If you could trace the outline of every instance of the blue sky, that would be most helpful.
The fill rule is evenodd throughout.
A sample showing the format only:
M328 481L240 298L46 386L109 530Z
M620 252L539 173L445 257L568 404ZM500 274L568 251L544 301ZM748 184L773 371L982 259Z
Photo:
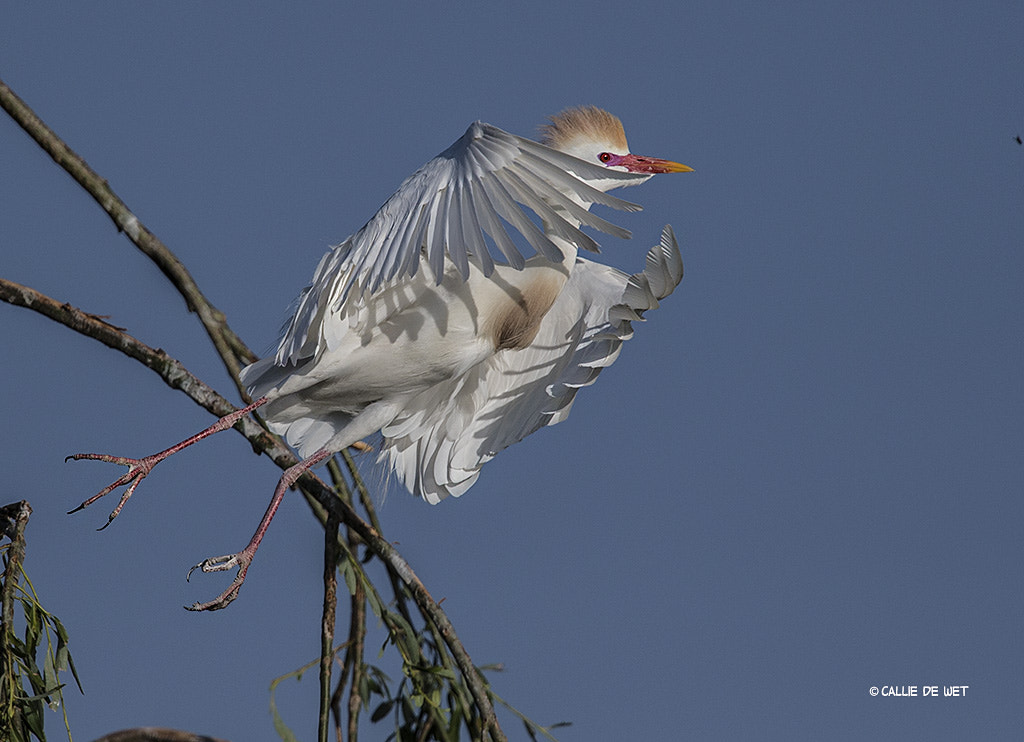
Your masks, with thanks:
M359 228L406 176L480 119L524 136L564 106L592 102L621 116L633 151L689 163L697 173L660 178L622 194L645 205L640 215L601 214L634 231L632 242L603 237L603 260L632 273L667 222L679 235L687 275L593 387L583 391L569 419L500 454L466 496L431 507L395 489L379 494L383 527L447 610L476 663L504 663L495 690L538 722L573 721L559 739L1012 739L1020 733L1022 592L1020 586L1024 421L1022 314L1024 135L1024 8L1018 3L793 4L479 4L442 13L426 3L346 10L338 4L109 4L5 8L0 26L0 76L95 169L174 252L252 348L269 348L288 304L308 279L324 249ZM108 505L69 517L64 512L120 474L114 467L61 461L78 450L140 455L159 450L211 422L208 415L140 366L25 310L0 305L3 376L0 439L5 501L32 501L27 568L44 602L66 621L86 695L67 695L74 738L87 740L129 725L169 725L234 740L274 739L266 698L270 680L317 656L322 533L297 495L288 495L237 600L227 611L197 616L180 608L224 588L215 576L183 581L189 565L244 545L268 501L279 471L228 432L160 465L112 527L97 535ZM225 394L232 388L199 326L155 268L9 119L0 120L0 274L102 316L177 357ZM315 737L316 680L311 675L278 691L283 714L304 740ZM870 686L969 685L963 698L872 698Z

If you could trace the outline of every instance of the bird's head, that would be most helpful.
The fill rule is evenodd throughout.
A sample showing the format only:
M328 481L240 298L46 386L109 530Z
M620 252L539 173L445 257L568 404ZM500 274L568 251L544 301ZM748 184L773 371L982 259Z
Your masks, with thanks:
M652 175L661 173L690 172L692 168L676 162L659 158L635 155L630 152L621 121L615 116L595 106L582 106L567 109L550 118L550 122L540 128L542 144L589 162L600 165L612 170L631 173L640 176L634 183L642 182ZM629 184L621 181L613 181L608 188Z

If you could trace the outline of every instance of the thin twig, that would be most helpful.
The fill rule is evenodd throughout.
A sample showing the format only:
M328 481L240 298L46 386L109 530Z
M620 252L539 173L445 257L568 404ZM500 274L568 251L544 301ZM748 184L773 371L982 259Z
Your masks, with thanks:
M365 641L366 591L363 580L356 578L351 587L349 632L341 676L331 698L331 707L335 717L336 737L339 742L343 739L341 721L341 699L347 685L349 689L347 705L347 742L358 742L358 720L362 699L360 691L364 670L363 653ZM351 489L338 463L338 457L333 457L328 468L338 496L351 506L353 502ZM362 566L357 559L357 545L362 541L349 526L344 537L344 552L352 570L362 573ZM351 456L345 450L342 455L355 485L361 487L362 483ZM371 526L380 532L380 525L371 521Z
M340 521L335 511L330 511L325 529L324 576L324 593L321 632L320 689L320 701L318 727L318 742L328 742L330 714L331 690L331 673L334 661L334 634L337 598L337 566L339 558L338 538Z
M351 596L350 607L350 636L354 637L355 641L349 648L346 658L352 657L352 679L348 701L348 734L349 742L357 742L358 734L358 719L362 702L360 687L365 670L363 660L366 626L366 595L365 588L361 581L357 581L355 590Z

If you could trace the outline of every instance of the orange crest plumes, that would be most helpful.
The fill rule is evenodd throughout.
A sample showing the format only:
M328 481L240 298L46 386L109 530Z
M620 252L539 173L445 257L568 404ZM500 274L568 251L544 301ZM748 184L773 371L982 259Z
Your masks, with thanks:
M603 141L615 146L616 150L622 152L628 151L628 146L621 121L614 115L594 106L581 106L566 109L550 118L550 123L540 126L540 134L542 143L552 148L565 150L573 140L583 138L593 141Z

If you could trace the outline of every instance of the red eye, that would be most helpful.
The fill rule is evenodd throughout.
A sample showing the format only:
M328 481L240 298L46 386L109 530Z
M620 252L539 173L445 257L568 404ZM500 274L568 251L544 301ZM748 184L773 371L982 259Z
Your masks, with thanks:
M613 157L613 155L607 152L603 152L598 155L599 160L603 163L608 163Z

